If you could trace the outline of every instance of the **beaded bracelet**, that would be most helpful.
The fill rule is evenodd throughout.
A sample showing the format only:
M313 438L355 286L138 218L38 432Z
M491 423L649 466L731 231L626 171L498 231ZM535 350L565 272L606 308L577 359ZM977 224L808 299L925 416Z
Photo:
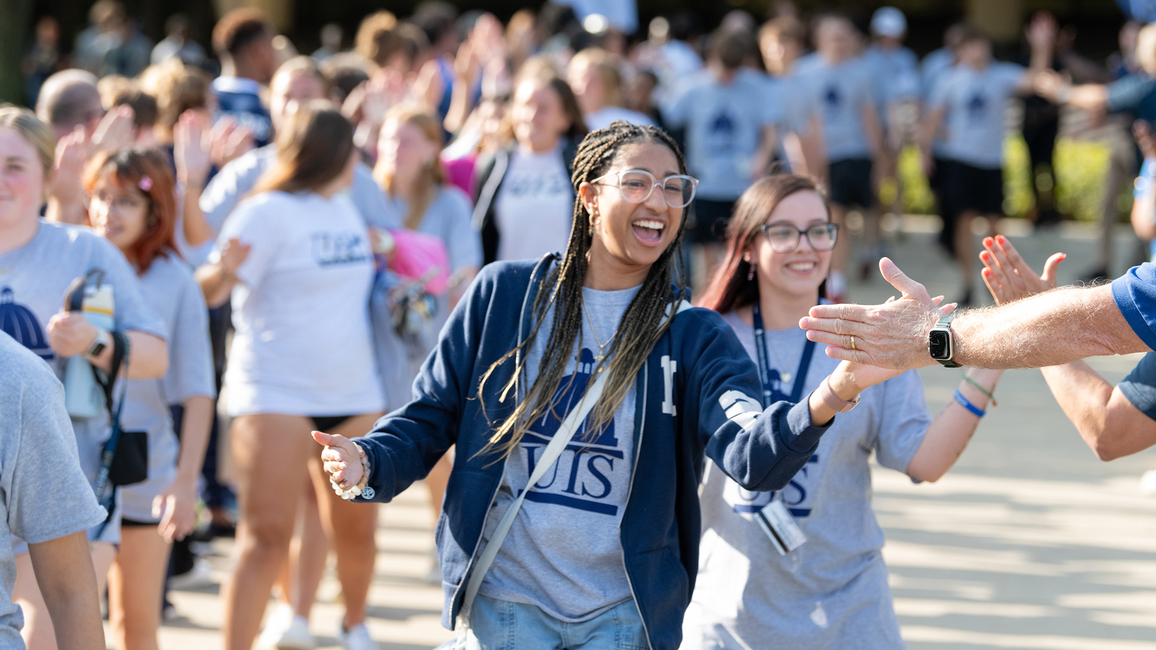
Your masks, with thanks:
M330 482L332 487L337 495L346 500L351 500L356 497L360 496L366 499L373 499L375 495L375 490L367 485L370 473L370 468L368 459L363 449L355 443L354 444L358 451L362 467L363 473L359 482L348 490L343 490L330 476Z
M954 397L957 403L958 403L970 412L980 418L981 418L985 415L985 411L977 407L973 404L957 389L954 394Z
M991 402L991 406L995 407L999 406L992 392L981 385L965 373L964 372L963 377L964 380L973 386L988 398Z

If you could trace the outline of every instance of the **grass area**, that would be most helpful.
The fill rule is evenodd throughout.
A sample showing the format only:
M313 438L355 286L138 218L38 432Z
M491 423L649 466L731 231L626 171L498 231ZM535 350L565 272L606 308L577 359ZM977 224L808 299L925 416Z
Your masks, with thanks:
M1058 209L1069 218L1092 222L1098 221L1103 187L1103 179L1109 164L1109 153L1107 145L1095 142L1070 140L1062 138L1057 143L1054 158L1056 185L1055 192ZM1025 218L1032 207L1034 198L1030 189L1031 175L1026 144L1018 134L1005 139L1004 179L1005 183L1005 212L1010 218ZM914 147L907 147L901 154L899 165L900 176L903 180L903 205L906 212L918 214L934 214L934 201L928 183L922 172L918 153ZM1118 218L1125 220L1131 207L1131 184L1128 183L1117 202Z

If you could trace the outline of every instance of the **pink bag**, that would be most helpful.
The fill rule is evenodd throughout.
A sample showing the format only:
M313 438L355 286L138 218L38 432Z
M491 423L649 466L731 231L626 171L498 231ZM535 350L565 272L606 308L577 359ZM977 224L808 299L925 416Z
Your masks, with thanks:
M388 263L388 268L407 280L423 282L427 292L436 296L442 295L448 290L449 266L448 253L444 242L436 236L404 229L389 230L394 242L393 256Z

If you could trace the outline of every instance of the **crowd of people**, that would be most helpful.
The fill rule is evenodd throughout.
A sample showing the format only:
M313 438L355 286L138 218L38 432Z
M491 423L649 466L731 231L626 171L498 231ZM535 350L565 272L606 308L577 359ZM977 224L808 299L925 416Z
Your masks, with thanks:
M1108 287L1022 298L1054 288L1059 255L1037 276L996 229L1004 210L1003 153L1008 111L1020 96L1032 164L1049 167L1058 104L1156 119L1156 26L1125 25L1113 70L1101 72L1071 51L1071 35L1042 13L1024 27L1025 65L994 60L988 36L961 23L921 63L905 45L906 16L884 6L863 27L838 12L800 19L787 2L765 24L733 11L707 36L690 40L686 20L655 18L640 41L615 22L556 4L508 20L430 0L404 21L386 10L365 17L347 51L339 26L324 27L321 50L302 56L258 9L233 9L214 25L210 58L178 14L154 48L116 0L98 0L69 60L61 53L55 21L42 18L24 66L31 108L0 106L0 484L5 494L0 561L0 636L34 650L104 648L98 601L106 594L113 645L124 650L156 648L169 586L198 572L189 539L237 534L230 576L222 588L223 648L314 648L309 616L331 550L342 595L341 643L351 650L376 648L364 621L376 557L377 506L424 478L437 526L430 579L444 588L443 624L460 632L452 647L680 648L746 648L771 637L792 648L903 647L871 503L869 457L918 481L938 481L970 442L1006 366L1049 365L1044 376L1091 447L1109 459L1156 443L1156 356L1115 389L1077 359L1153 348L1153 269L1145 265ZM943 306L890 263L880 217L900 201L899 153L917 147L944 222L940 240L960 268L960 296ZM1132 217L1139 237L1156 240L1156 139L1142 120L1134 136L1143 157ZM846 306L849 273L869 275L877 261L904 297L877 307ZM915 367L969 364L947 408L930 414ZM1005 307L982 316L952 311L973 302L975 278ZM1056 219L1047 189L1037 198L1036 225ZM977 274L973 221L989 220ZM1131 147L1108 174L1127 178ZM51 475L51 499L35 488Z

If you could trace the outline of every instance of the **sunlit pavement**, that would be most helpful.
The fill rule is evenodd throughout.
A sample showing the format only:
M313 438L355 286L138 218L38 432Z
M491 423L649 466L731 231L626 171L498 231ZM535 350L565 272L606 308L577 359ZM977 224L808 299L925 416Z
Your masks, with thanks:
M904 636L912 650L974 650L980 648L1047 650L1156 650L1156 499L1139 493L1141 473L1156 466L1156 453L1146 452L1109 463L1098 461L1063 415L1037 370L1008 371L996 392L1000 406L992 408L953 471L935 485L916 485L896 471L875 470L875 509L889 539L884 553L891 570L891 583ZM377 572L370 598L370 630L384 650L430 648L453 636L440 627L441 589L423 582L431 563L432 525L425 488L418 486L382 508ZM229 542L213 545L214 585L172 594L181 617L162 628L161 646L167 650L204 650L220 647L218 583L228 569ZM934 244L934 222L918 218L906 220L900 233L893 233L892 256L909 275L951 300L960 295L956 272ZM1070 282L1094 266L1094 231L1077 225L1028 239L1011 223L1004 230L1037 269L1052 251L1070 253L1061 268L1061 283ZM311 621L321 648L337 647L336 633L342 613L332 563ZM931 411L937 415L951 399L961 371L930 368L921 371ZM895 292L875 274L867 283L852 283L850 297L861 302L880 302ZM1092 360L1092 365L1114 383L1125 376L1139 357ZM1113 270L1122 274L1133 257L1134 246L1120 227Z

